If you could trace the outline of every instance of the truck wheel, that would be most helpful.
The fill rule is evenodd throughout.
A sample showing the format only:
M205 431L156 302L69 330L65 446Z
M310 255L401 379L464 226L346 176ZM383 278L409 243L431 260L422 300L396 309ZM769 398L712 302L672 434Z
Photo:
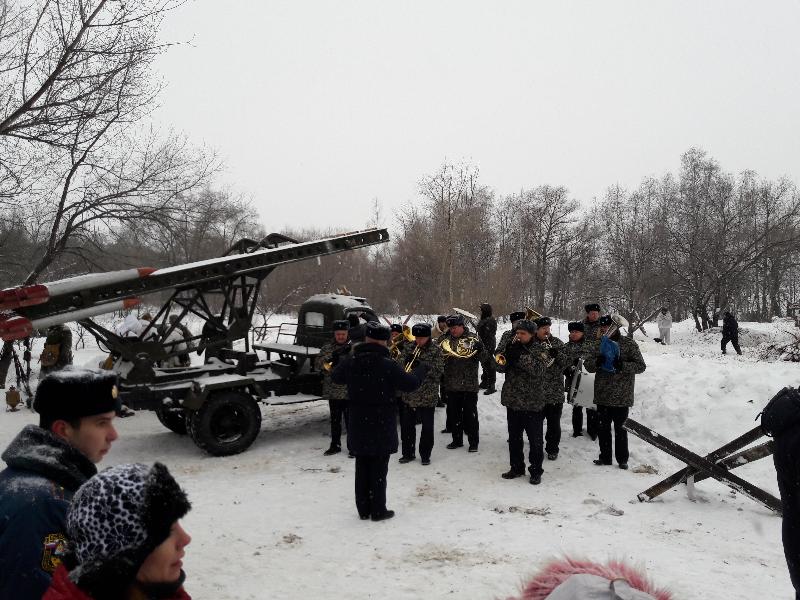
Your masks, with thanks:
M197 446L214 456L223 456L236 454L245 451L253 442L261 429L261 414L258 404L250 395L240 391L224 391L210 395L198 410L191 411L187 414L188 432Z
M158 419L165 427L171 431L180 435L186 435L187 433L186 410L181 408L169 408L161 407L155 410Z

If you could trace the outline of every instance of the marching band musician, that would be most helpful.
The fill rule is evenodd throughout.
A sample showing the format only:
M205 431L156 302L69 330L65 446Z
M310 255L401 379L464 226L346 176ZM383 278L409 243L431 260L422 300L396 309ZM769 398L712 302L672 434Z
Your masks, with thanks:
M548 356L550 365L542 372L539 385L545 402L544 415L546 421L545 448L548 460L556 460L558 456L561 433L561 426L560 421L565 399L563 388L563 372L567 365L569 358L564 349L564 344L561 340L550 335L551 321L550 317L542 316L535 321L537 328L534 341L535 347L533 351L543 357Z
M645 371L646 365L636 341L620 335L619 327L614 326L614 331L610 338L606 335L614 322L610 314L599 318L600 345L595 344L594 360L590 359L586 363L587 371L596 373L594 385L594 400L597 407L600 454L599 458L593 461L595 465L612 465L612 442L611 425L614 424L614 453L620 469L627 469L629 456L627 434L623 425L634 402L635 375Z
M325 457L341 452L342 419L347 420L347 387L343 385L338 385L332 382L331 377L332 370L338 365L339 360L349 353L351 349L351 343L349 339L349 333L350 323L345 320L337 320L332 322L333 341L326 344L321 348L316 360L316 367L323 375L323 396L328 397L330 412L330 420L331 440L329 448L324 452Z
M574 375L580 358L587 360L592 352L592 345L585 341L584 333L585 329L584 323L580 321L568 323L569 339L564 349L569 358L568 366L565 370L565 391L569 393ZM573 404L572 415L573 437L580 437L583 433L583 407ZM587 432L592 440L596 440L598 423L597 411L592 408L586 407Z
M501 393L501 404L507 408L508 443L509 447L510 469L501 475L503 479L513 479L525 475L524 445L523 432L527 435L529 447L529 470L531 484L538 485L541 481L543 457L543 429L545 401L541 383L542 376L546 368L540 356L536 355L534 339L537 329L536 324L531 320L518 319L515 324L511 334L515 337L508 336L498 347L498 353L495 357L498 371L506 374Z
M403 326L397 322L390 325L390 334L391 336L389 344L390 351L392 352L394 358L398 358L402 353L406 341L403 335Z
M432 337L438 342L443 334L445 334L448 330L446 323L447 317L443 315L439 315L437 318L437 322L436 326L432 330Z
M484 351L481 342L468 331L462 314L449 315L447 319L448 332L441 337L440 348L446 343L452 347L457 347L459 340L469 340L475 353L468 358L459 358L446 354L444 366L444 385L447 401L448 410L452 411L452 421L450 426L452 434L452 442L446 446L449 450L463 447L463 436L467 436L469 452L477 452L479 441L479 424L477 407L478 393L478 367Z
M584 335L585 340L590 341L598 340L600 336L598 332L599 326L599 321L601 313L601 306L597 303L590 303L585 305L586 316L583 322L585 330Z
M400 406L400 419L402 455L398 462L404 464L415 460L416 428L417 421L421 421L421 430L419 442L421 465L429 465L431 453L434 443L434 413L439 397L439 388L444 366L444 359L439 346L431 339L432 329L429 324L419 323L412 326L412 334L415 338L413 344L407 344L398 361L407 373L421 363L425 363L430 367L420 388L413 392L402 394Z
M499 342L496 347L498 349L504 348L511 340L515 335L515 325L521 320L525 318L525 311L516 311L509 314L509 319L511 323L511 328L503 333Z

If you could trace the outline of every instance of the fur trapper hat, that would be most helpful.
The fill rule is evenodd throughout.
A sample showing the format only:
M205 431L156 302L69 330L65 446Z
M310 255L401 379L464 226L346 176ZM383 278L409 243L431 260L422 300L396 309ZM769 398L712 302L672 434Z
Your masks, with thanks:
M65 563L74 582L94 598L117 598L132 583L146 558L169 537L172 525L189 511L191 507L186 495L163 464L156 462L152 467L144 464L124 464L109 468L93 477L80 487L74 497L67 516L69 548Z
M69 420L116 411L121 407L118 395L118 377L115 372L95 370L68 366L63 369L49 374L38 384L33 405L34 410L44 418L52 421L58 419Z

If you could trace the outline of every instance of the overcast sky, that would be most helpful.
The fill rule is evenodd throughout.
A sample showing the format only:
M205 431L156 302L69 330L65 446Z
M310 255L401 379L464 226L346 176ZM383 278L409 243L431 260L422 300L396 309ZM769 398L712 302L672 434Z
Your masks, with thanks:
M447 160L469 160L480 168L482 182L505 194L545 183L568 186L574 197L587 203L613 183L635 188L643 177L678 169L680 154L693 145L702 147L731 172L751 167L767 178L786 175L800 182L800 2L733 1L444 2L192 0L164 23L165 38L192 43L172 49L157 65L167 84L157 118L218 151L228 165L221 181L256 201L268 231L301 226L337 226L347 230L366 225L374 197L380 201L389 226L393 209L417 198L417 181Z

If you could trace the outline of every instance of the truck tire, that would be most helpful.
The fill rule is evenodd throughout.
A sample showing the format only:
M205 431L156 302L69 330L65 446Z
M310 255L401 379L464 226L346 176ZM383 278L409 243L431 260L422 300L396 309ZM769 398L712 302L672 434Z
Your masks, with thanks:
M199 409L187 412L188 433L198 447L215 456L226 456L240 453L247 449L254 441L261 429L261 413L257 402L248 394L241 391L230 390L212 393Z
M180 435L186 435L187 433L186 410L181 408L167 408L161 407L155 410L156 415L161 424L171 431Z

